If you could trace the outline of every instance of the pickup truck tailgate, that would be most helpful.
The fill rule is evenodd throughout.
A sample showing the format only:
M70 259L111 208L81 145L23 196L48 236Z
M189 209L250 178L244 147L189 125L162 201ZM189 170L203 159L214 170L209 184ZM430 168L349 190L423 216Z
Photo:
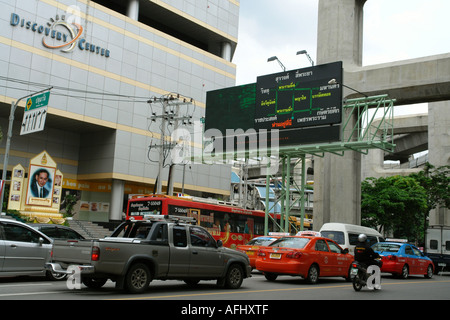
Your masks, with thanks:
M66 264L91 264L91 257L93 242L96 240L55 240L53 244L52 259L55 262L60 262Z

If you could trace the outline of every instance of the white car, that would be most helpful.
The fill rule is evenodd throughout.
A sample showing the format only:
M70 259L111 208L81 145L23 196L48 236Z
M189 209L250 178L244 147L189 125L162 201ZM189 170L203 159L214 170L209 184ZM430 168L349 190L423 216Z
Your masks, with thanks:
M15 220L0 218L0 277L31 276L46 276L50 279L54 280L58 280L65 277L60 275L51 273L45 268L45 264L50 260L50 255L52 247L52 240L46 235L24 223Z

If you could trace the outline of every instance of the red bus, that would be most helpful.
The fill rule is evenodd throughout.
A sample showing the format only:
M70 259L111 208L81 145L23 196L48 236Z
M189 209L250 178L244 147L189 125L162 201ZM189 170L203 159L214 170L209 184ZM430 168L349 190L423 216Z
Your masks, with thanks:
M149 195L147 196L134 196L128 202L127 214L126 219L142 220L148 215L174 215L191 217L195 219L199 225L207 229L213 236L217 240L222 240L224 246L234 248L238 245L245 244L255 236L264 235L265 212L258 210L249 210L227 205L214 204L193 200L189 198L160 195ZM268 231L274 231L272 219L269 219Z

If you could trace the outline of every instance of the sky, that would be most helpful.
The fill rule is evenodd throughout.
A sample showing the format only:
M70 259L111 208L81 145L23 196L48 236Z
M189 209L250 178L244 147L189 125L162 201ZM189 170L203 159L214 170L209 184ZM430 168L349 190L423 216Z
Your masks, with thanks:
M240 0L240 16L238 40L238 45L232 61L237 65L237 76L236 85L246 84L256 82L257 76L283 71L277 62L266 62L269 57L276 56L283 63L287 70L309 67L310 63L305 55L296 55L297 51L306 50L314 61L316 62L318 5L319 0ZM441 54L450 52L450 0L368 0L364 7L363 52L363 62L364 66ZM416 112L427 112L427 103L415 107Z

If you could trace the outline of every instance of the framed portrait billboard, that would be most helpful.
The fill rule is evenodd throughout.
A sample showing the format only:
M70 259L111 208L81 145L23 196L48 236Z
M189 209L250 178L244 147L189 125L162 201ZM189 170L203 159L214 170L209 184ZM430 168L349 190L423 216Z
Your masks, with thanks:
M26 203L28 205L52 206L53 189L54 185L53 182L55 178L55 174L56 168L49 167L30 164L28 180L28 185Z

